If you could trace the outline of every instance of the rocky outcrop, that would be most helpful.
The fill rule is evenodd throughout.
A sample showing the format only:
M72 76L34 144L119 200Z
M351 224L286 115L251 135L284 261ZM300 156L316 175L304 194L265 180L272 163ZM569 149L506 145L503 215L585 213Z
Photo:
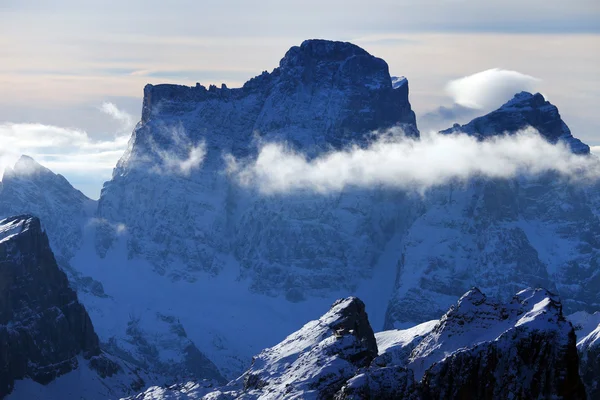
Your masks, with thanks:
M100 355L99 341L86 310L78 301L76 294L69 286L66 275L59 269L49 245L48 239L38 219L26 215L0 220L0 398L11 392L15 380L28 378L45 385L55 378L78 368L77 356L81 355L88 359Z
M506 133L511 134L529 127L534 127L545 138L551 143L562 142L569 146L574 153L581 154L589 154L590 147L573 137L571 131L561 117L556 106L547 101L540 93L533 94L526 92L517 93L513 98L498 109L484 116L477 118L465 125L456 124L451 128L440 132L446 134L451 134L457 132L461 132L476 136L482 139L492 136Z
M508 305L491 301L475 287L463 296L441 319L404 331L381 332L375 339L369 325L362 302L354 297L340 300L319 320L311 322L276 346L263 351L253 361L253 365L244 375L221 388L213 389L200 385L189 384L167 389L152 388L134 398L139 399L175 399L179 395L192 399L234 399L306 398L346 400L351 399L409 399L416 400L473 398L482 399L529 398L585 399L586 395L578 370L578 358L573 326L562 316L562 305L556 296L542 289L530 289L519 292ZM376 339L379 345L379 356L375 358L377 350Z
M443 316L439 323L411 354L408 366L418 371L433 362L425 371L421 383L421 396L425 399L454 399L469 396L480 399L521 398L542 398L585 399L585 392L578 370L578 360L574 330L562 314L562 305L556 296L544 290L524 290L517 294L511 303L504 305L488 301L480 291L474 290L463 296L456 306Z

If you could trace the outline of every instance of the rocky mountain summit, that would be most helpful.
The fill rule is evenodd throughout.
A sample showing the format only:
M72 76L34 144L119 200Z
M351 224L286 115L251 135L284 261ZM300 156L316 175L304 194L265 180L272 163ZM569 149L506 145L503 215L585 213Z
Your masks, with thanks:
M448 134L460 132L476 136L482 139L506 133L514 133L528 127L534 127L545 138L551 143L564 142L575 154L590 154L590 147L573 137L571 131L561 117L557 108L549 102L539 93L533 94L526 92L520 92L497 110L481 117L476 118L467 124L462 126L457 124L441 133Z
M542 289L529 289L519 292L508 305L492 301L477 289L471 289L439 320L405 330L384 331L374 335L361 301L355 297L336 301L329 311L318 320L310 322L279 344L260 353L248 371L222 388L212 389L190 383L169 388L153 388L133 398L138 399L278 399L441 399L474 398L480 399L529 398L584 399L586 394L578 372L578 358L573 326L563 317L561 301L554 295Z

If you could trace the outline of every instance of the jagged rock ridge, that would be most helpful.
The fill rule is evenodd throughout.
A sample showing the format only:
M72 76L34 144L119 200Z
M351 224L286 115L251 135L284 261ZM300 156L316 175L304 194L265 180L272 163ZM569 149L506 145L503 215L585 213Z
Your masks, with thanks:
M375 339L362 304L356 297L337 301L327 313L318 320L310 322L279 344L260 353L246 373L222 388L212 389L191 383L167 388L151 388L134 399L173 399L183 395L190 399L262 399L281 398L326 399L441 399L474 398L482 399L527 398L585 399L585 391L578 372L578 357L573 326L563 317L561 303L557 297L542 289L528 289L517 294L511 303L505 305L488 300L478 289L473 289L462 297L441 319L407 331L380 332Z

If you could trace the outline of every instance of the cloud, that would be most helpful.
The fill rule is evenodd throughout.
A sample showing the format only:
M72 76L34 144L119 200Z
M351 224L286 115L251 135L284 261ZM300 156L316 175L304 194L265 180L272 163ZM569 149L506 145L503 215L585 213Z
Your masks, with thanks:
M115 104L108 102L104 102L101 107L101 111L112 117L116 120L120 122L124 131L130 131L134 127L135 123L134 118L128 113L124 111L119 109Z
M436 131L442 130L447 128L455 122L462 122L478 116L481 112L475 109L466 107L455 103L449 107L441 106L432 111L426 113L419 118L418 124L419 128L425 131L435 130Z
M114 167L126 148L130 136L129 132L122 131L109 140L97 140L90 137L86 131L76 129L36 123L15 123L8 122L0 124L0 174L7 167L11 167L21 155L25 154L32 157L41 164L57 173L62 174L73 180L79 181L81 177L86 177L86 180L93 181L100 187L101 183L96 181L109 179ZM101 110L123 124L123 130L127 125L131 127L133 118L110 103L105 103ZM98 189L94 189L94 193L87 193L95 198Z
M50 168L58 167L62 172L73 171L92 171L108 169L112 169L127 145L129 135L120 135L111 140L104 141L91 139L86 132L74 129L34 123L2 123L0 127L0 144L3 150L0 165L1 170L9 163L13 163L22 154L30 155L39 162Z
M162 128L162 138L166 137L170 143L166 146L160 146L154 138L150 138L150 145L152 150L158 157L160 163L152 168L152 171L159 174L174 174L184 176L190 176L191 172L199 168L203 162L206 155L206 145L204 141L193 143L186 134L185 129L180 125L173 128ZM163 149L167 146L168 150Z
M600 163L596 157L575 156L562 144L553 145L547 142L534 129L527 129L512 135L501 135L485 141L479 141L465 134L447 135L432 133L424 136L420 139L409 138L396 132L382 136L367 148L354 147L341 151L336 151L311 159L280 144L269 143L262 145L256 158L249 160L238 160L230 156L226 156L228 174L243 186L256 188L264 194L283 194L298 191L309 191L319 193L338 192L348 187L369 188L381 186L390 188L414 190L422 193L430 188L452 182L464 182L473 177L498 178L510 178L521 174L534 175L554 170L568 179L597 179L600 175Z
M446 89L453 99L456 104L472 109L489 110L496 108L513 97L514 94L523 91L533 91L540 80L534 77L514 71L495 68L490 69L457 79L452 81L447 84Z

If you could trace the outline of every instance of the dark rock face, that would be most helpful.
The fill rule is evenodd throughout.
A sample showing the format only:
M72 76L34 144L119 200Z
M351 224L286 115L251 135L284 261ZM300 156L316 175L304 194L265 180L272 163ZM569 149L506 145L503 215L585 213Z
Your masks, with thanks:
M436 364L426 372L420 386L422 399L461 399L474 398L478 399L535 398L586 399L585 390L578 373L578 358L575 345L575 334L569 334L568 346L557 346L558 337L551 334L532 334L520 339L516 333L498 341L489 343L456 353Z
M418 399L417 389L412 372L412 371L400 366L390 366L392 367L370 368L349 380L336 394L334 400L352 400L373 399L384 400L407 399Z
M330 328L334 330L337 337L341 337L345 335L350 334L354 336L359 344L359 348L362 350L348 356L348 359L358 366L367 366L378 354L377 345L373 330L369 322L364 303L359 298L351 298L350 302L345 299L339 300L333 304L332 308L348 302L345 306L339 313L339 319L330 324Z
M506 132L513 133L530 126L537 129L542 136L552 143L562 141L569 146L574 153L581 154L587 154L591 151L588 146L572 136L571 131L562 119L557 108L549 102L539 93L533 94L526 92L517 93L514 98L495 111L484 116L475 119L463 126L456 124L451 128L440 132L446 134L462 132L482 138L502 134Z
M99 341L86 310L78 301L76 294L69 286L66 275L59 269L49 245L48 239L38 219L30 216L20 216L0 220L0 398L11 392L15 379L30 378L39 383L46 384L59 376L75 369L79 365L76 356L81 355L88 358L100 355Z

